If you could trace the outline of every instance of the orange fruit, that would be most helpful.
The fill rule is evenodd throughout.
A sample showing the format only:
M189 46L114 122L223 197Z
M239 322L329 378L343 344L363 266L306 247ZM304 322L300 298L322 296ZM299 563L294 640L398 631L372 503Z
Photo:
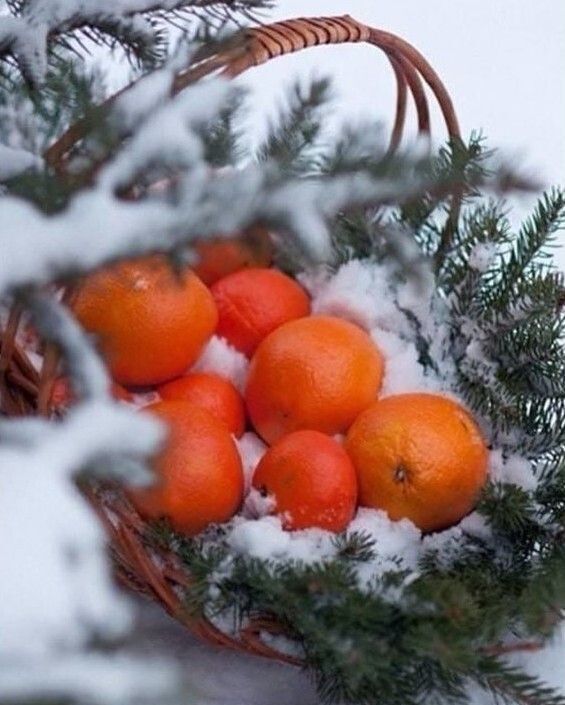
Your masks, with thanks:
M208 411L225 424L229 431L239 438L245 429L245 410L242 397L232 383L219 375L211 373L193 373L159 386L158 391L162 399L169 400L179 399L184 400Z
M217 310L210 292L195 274L187 269L179 273L173 271L164 257L153 256L123 262L106 268L86 277L79 286L72 307L75 315L84 328L97 336L100 349L114 378L122 384L133 386L157 384L182 374L197 358L204 345L214 332L217 322Z
M424 393L394 395L378 401L361 414L349 429L345 445L356 469L359 483L359 500L361 505L385 510L393 521L407 517L425 532L440 530L454 524L472 510L487 476L487 449L477 425L467 411L459 404L446 397Z
M270 333L285 322L306 316L310 313L309 299L303 288L294 280L276 269L252 268L239 271L225 277L214 284L211 289L218 308L219 318L217 333L224 338L238 350L248 355L252 354L260 342Z
M268 267L271 263L273 249L268 230L261 226L252 226L245 231L243 235L227 239L220 238L198 241L194 247L199 259L193 269L206 285L210 286L220 279L234 272L251 267Z
M345 432L358 415L375 400L382 382L383 364L381 354L367 333L352 323L331 316L313 316L286 323L270 334L259 346L251 362L245 394L248 412L257 432L270 444L282 436L295 430L312 429L332 435Z
M318 431L303 430L291 433L283 437L269 449L258 464L252 479L253 486L264 494L272 496L276 503L275 510L282 518L284 528L292 530L316 527L335 532L343 532L355 514L357 495L357 481L353 465L347 454L337 441Z
M76 399L72 386L68 378L64 376L60 376L54 380L49 399L49 408L56 409L62 410L70 406ZM114 399L129 402L133 401L132 395L122 386L114 382L110 383L110 392Z
M168 435L165 446L151 464L157 476L156 484L148 488L141 488L128 491L132 500L142 516L148 519L167 518L175 529L190 536L196 535L212 523L227 521L234 515L241 503L243 495L243 473L240 457L234 441L222 422L215 418L207 411L185 401L169 400L155 403L144 408L142 413L147 412L152 414L168 426Z

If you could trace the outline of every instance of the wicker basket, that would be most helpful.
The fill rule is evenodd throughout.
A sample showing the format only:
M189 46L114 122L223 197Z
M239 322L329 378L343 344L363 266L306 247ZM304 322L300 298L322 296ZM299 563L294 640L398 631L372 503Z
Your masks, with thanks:
M396 110L389 148L393 152L400 143L404 132L408 94L412 96L416 108L419 133L430 133L429 105L422 81L427 83L438 102L450 137L459 137L458 122L449 96L442 82L424 57L410 44L393 34L366 26L348 16L327 18L302 18L249 29L229 46L177 74L173 86L174 94L199 79L213 73L234 77L248 69L276 57L318 45L358 42L366 42L380 48L385 54L394 72L397 87ZM90 488L86 492L107 531L119 578L131 588L162 604L166 611L199 637L214 644L299 665L299 660L276 650L262 641L261 632L284 634L282 626L266 616L253 618L237 635L225 634L207 620L190 616L183 607L182 594L191 587L191 580L174 555L160 551L147 538L147 531L143 521L120 491L101 491ZM21 322L21 310L13 308L0 335L0 391L1 413L11 416L38 414L48 415L51 389L57 373L58 359L56 350L48 344L44 346L41 370L37 370L16 338ZM89 132L87 121L78 121L46 151L45 161L64 177L70 151ZM86 181L95 173L95 167L80 177ZM111 105L115 95L105 105Z

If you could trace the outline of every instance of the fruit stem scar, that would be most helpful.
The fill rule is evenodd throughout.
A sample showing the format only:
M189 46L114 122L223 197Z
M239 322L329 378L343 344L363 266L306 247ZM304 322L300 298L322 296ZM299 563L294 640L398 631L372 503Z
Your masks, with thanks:
M394 469L393 477L395 482L400 483L404 483L408 478L408 470L404 465L400 464Z

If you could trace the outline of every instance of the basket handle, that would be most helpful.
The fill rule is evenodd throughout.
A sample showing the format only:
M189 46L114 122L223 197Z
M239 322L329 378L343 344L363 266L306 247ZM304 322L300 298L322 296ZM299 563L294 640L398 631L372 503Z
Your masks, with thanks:
M250 28L231 47L223 49L176 75L171 91L174 95L204 76L214 73L233 78L247 70L277 57L320 45L365 42L380 48L386 55L393 69L397 86L396 112L388 151L395 151L402 138L405 123L408 90L412 96L417 110L419 132L425 134L430 133L430 122L427 98L423 85L422 79L428 84L440 107L450 137L461 137L458 120L449 94L442 81L423 55L410 44L394 34L365 25L347 15L338 17L301 18ZM85 120L79 120L66 131L44 154L45 162L57 171L64 172L66 159L70 150L89 133L89 123ZM101 107L108 108L129 86L106 100Z
M394 34L362 24L346 14L340 17L299 18L252 28L246 31L243 45L235 50L211 58L203 64L179 74L175 82L175 90L180 90L197 78L221 68L221 74L232 78L252 67L257 66L274 58L319 45L366 42L378 47L385 53L393 68L397 83L397 107L391 142L397 144L401 137L405 118L407 91L408 87L414 99L418 115L419 132L429 133L430 125L428 105L421 78L429 85L437 100L443 115L449 136L460 137L460 131L456 114L450 96L440 78L422 54L406 41Z
M451 99L442 81L423 55L410 44L394 34L362 24L348 15L339 17L317 18L299 18L248 29L243 55L229 58L222 74L233 78L251 67L259 65L279 56L319 45L366 42L380 48L386 55L392 65L397 80L398 92L397 106L401 104L401 115L405 112L406 82L413 95L418 114L420 132L429 132L429 115L426 97L420 79L420 75L430 87L439 103L449 135L453 137L460 136L459 125ZM397 120L403 124L404 118Z

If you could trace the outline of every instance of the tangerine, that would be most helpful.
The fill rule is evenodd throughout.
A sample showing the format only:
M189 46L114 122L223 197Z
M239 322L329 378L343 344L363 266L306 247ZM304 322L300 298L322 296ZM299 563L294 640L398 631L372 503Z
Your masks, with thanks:
M294 280L276 269L258 268L249 268L233 273L215 283L211 289L218 308L219 317L217 333L237 349L247 355L251 355L259 344L266 336L285 322L306 316L310 313L310 300L303 288Z
M276 329L259 346L251 362L245 395L249 415L258 433L270 444L286 434L300 429L312 429L332 435L345 432L358 415L374 401L380 388L383 374L383 362L380 352L367 333L352 323L331 316L313 316L289 322Z
M204 345L214 332L217 322L217 310L210 292L195 274L187 268L178 274L173 271L163 256L152 256L118 263L87 276L79 286L72 305L73 312L84 328L98 337L99 347L115 380L130 387L157 384L180 375L196 360Z
M193 267L195 272L206 285L210 286L220 279L234 272L251 267L267 267L271 264L273 248L268 230L261 226L257 225L249 228L240 236L227 239L221 238L197 241L194 248L200 260Z
M315 527L339 533L345 529L355 514L357 495L357 480L354 467L347 454L337 441L318 431L304 430L291 433L283 437L269 449L258 464L252 479L252 485L266 495L271 495L275 501L275 511L281 515L284 529L292 530Z
M230 381L219 375L211 373L193 373L161 385L158 389L161 398L166 400L183 399L195 405L208 411L225 424L229 431L239 438L245 430L245 410L243 400L236 388Z
M190 536L196 535L212 523L227 521L235 514L243 498L243 472L240 457L234 441L222 422L215 418L207 411L185 401L177 400L167 400L152 404L142 409L166 423L168 430L166 444L151 464L158 478L156 484L148 488L138 488L128 492L141 515L148 519L167 518L175 529Z
M412 393L392 396L379 400L363 412L348 430L345 446L356 468L359 485L359 500L361 505L385 510L393 521L407 517L422 530L428 532L440 530L454 524L472 510L487 476L487 449L475 421L461 405L443 396L425 393Z

